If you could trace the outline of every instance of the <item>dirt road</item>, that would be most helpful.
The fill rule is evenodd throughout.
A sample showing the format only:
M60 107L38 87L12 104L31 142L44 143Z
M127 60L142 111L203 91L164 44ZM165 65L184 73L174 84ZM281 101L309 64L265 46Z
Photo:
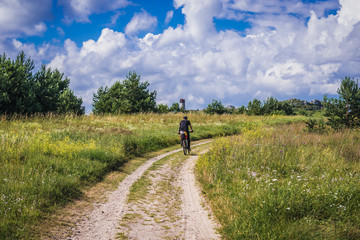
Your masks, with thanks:
M185 157L178 152L182 149L175 150L151 159L141 166L134 172L125 178L119 185L117 189L108 196L108 201L97 205L92 212L84 216L78 224L73 234L69 239L143 239L220 239L215 230L217 226L210 218L211 214L204 206L206 205L203 201L193 173L194 165L198 157L196 153L199 153L200 149L196 150L195 145L192 148L194 153ZM204 144L209 142L204 142L198 145Z

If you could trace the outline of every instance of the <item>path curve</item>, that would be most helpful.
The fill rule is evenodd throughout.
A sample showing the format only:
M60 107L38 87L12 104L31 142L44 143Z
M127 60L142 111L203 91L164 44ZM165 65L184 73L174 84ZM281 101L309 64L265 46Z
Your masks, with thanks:
M124 215L127 205L126 206L127 197L130 191L130 188L145 172L149 168L157 161L172 154L182 151L182 149L177 149L150 159L147 161L136 170L125 178L119 185L117 189L108 196L108 200L104 203L96 204L93 211L85 216L77 223L76 228L69 240L103 240L116 239L116 235L119 221ZM190 184L195 183L195 178L192 180L190 176L183 180ZM209 141L192 145L193 147L208 143ZM192 227L188 226L186 228L189 236L191 235L189 231ZM188 162L194 162L195 158L194 157L190 157ZM190 170L186 167L185 172L187 177ZM188 239L206 239L204 238L192 238L185 238ZM188 216L185 217L192 221ZM198 200L190 200L193 202ZM197 211L195 206L194 211ZM189 206L194 204L192 202ZM190 193L194 195L194 192Z

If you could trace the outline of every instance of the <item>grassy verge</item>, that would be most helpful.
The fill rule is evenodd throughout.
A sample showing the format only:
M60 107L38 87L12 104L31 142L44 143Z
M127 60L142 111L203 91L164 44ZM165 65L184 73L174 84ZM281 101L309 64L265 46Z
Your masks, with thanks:
M360 239L360 186L359 182L360 172L360 138L359 131L347 131L323 135L303 132L304 124L292 124L269 127L259 126L244 132L239 136L216 140L210 151L198 160L197 171L200 180L217 216L223 227L221 232L225 239Z
M147 114L137 114L121 116L84 116L80 117L68 116L54 116L26 118L17 118L10 121L0 117L0 235L4 239L32 239L31 228L40 222L42 218L72 200L82 196L84 186L100 181L108 173L117 169L130 159L154 151L178 144L179 140L177 133L178 123L182 118L182 114L169 114L165 115ZM215 115L211 116L202 114L188 114L195 131L192 135L192 141L216 136L236 134L256 122L266 121L271 122L281 122L292 121L293 118L285 118L280 120L271 117L265 118L252 118L243 116Z

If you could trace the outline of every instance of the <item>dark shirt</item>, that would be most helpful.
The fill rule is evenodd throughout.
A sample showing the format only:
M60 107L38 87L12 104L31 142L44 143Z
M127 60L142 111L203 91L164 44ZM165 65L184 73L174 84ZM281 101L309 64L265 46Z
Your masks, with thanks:
M189 120L183 120L180 122L179 131L185 131L189 132L189 127L191 124Z

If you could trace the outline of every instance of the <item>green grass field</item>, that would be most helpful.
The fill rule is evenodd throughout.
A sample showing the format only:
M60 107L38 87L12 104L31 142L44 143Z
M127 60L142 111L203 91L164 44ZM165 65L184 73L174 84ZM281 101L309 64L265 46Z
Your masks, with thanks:
M199 159L197 166L198 177L217 217L222 225L221 233L225 239L360 239L360 130L350 130L325 134L309 133L304 131L305 124L295 123L293 124L271 126L263 124L255 124L238 136L223 138L214 142L210 151Z
M119 168L123 163L143 154L179 144L178 126L183 114L135 114L119 116L55 116L23 118L8 120L4 117L0 119L0 235L2 239L32 239L32 227L53 211L60 208L73 199L81 197L84 187L102 180L106 174ZM266 122L273 124L287 123L300 120L299 118L251 117L231 115L213 116L198 113L188 114L195 131L190 137L195 140L219 136L237 134L255 123Z

